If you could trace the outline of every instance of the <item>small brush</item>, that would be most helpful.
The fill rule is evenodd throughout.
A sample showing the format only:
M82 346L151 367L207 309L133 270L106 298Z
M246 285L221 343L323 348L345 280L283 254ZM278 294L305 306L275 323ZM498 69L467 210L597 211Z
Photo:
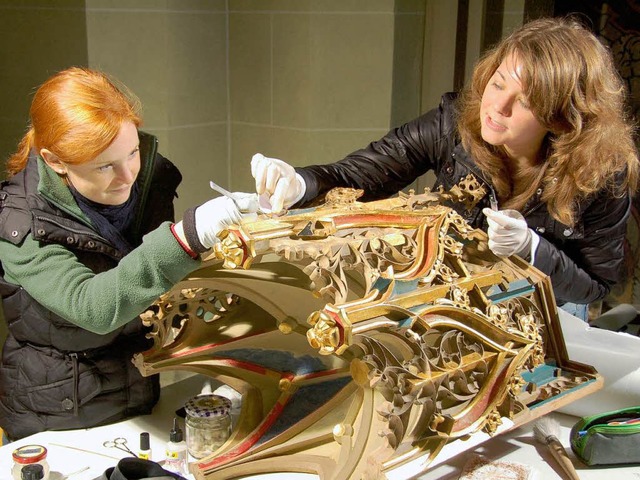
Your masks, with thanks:
M533 428L534 438L541 444L547 448L569 480L579 480L579 477L574 467L563 446L557 437L559 430L559 426L556 421L549 417L541 417L536 423Z

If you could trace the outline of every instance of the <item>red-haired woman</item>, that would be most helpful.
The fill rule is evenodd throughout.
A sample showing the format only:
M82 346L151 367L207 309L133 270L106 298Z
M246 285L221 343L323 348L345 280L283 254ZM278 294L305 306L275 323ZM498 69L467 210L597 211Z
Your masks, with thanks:
M9 332L3 348L0 370L0 424L11 441L44 430L83 428L114 422L130 416L149 413L159 397L158 376L142 377L131 361L132 354L150 347L139 315L171 286L200 265L199 255L213 246L219 231L242 216L233 202L221 196L186 212L181 222L173 224L173 200L182 177L176 167L157 151L157 139L138 130L141 124L137 101L123 86L119 87L102 72L74 67L58 73L42 84L34 95L30 112L30 127L8 164L8 178L0 188L0 291Z
M258 193L267 197L274 209L302 206L336 186L364 189L364 201L391 196L431 169L436 174L435 186L449 190L459 183L462 190L469 178L475 179L478 191L484 192L475 203L451 205L474 226L488 230L489 246L497 255L519 254L550 277L559 305L585 319L587 303L602 299L621 278L626 224L630 209L630 192L637 190L638 160L632 136L632 125L624 111L625 90L608 51L589 30L570 18L546 18L525 24L484 55L476 66L470 83L460 96L444 94L439 107L410 122L390 131L385 137L335 163L295 169L283 161L256 154L251 163ZM490 209L490 205L519 211L518 218Z

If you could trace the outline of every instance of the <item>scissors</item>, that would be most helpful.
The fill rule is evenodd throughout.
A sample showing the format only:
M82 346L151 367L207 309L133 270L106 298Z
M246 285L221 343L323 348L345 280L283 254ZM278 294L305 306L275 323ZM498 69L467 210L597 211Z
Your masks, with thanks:
M113 440L104 442L102 446L109 448L115 448L128 453L137 458L137 455L128 447L126 439L122 437L118 437Z

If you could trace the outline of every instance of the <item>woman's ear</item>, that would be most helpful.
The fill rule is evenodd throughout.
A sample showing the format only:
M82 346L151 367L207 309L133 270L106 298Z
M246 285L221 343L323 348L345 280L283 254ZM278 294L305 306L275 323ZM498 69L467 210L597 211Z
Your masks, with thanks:
M67 173L66 167L64 163L60 161L58 157L46 148L42 148L40 151L40 155L44 160L47 165L57 173L62 176L65 176Z

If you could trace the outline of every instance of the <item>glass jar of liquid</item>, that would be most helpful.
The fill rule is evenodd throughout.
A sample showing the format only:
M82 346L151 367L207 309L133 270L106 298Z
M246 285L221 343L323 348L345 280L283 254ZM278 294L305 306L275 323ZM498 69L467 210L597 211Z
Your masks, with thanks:
M14 480L21 480L23 468L29 465L42 465L42 475L41 480L48 480L49 476L49 466L47 460L47 450L44 446L38 445L24 445L14 450L12 454L13 459L12 476Z
M203 458L213 453L227 441L231 432L231 420L230 413L232 404L230 400L222 396L211 394L197 395L185 403L186 416L185 424L187 449L190 455L197 459Z

